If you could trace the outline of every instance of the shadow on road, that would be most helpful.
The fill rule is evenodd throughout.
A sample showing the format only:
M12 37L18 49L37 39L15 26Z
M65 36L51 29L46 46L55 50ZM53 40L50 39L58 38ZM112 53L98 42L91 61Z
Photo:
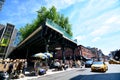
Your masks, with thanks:
M95 73L97 74L93 73L95 74L83 75L79 75L70 79L71 80L120 80L120 73L103 73L99 74Z

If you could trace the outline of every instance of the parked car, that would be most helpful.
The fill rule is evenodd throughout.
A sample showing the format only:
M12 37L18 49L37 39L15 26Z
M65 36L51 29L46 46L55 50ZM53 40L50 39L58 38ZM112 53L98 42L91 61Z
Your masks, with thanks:
M0 71L0 80L8 80L9 76L7 72Z
M93 62L92 60L89 60L85 62L85 66L86 68L90 68Z
M103 61L97 61L93 62L93 64L91 66L91 71L101 71L106 72L108 69L107 63L106 65Z
M109 64L120 64L120 61L117 61L113 59L111 59L110 61L109 59Z

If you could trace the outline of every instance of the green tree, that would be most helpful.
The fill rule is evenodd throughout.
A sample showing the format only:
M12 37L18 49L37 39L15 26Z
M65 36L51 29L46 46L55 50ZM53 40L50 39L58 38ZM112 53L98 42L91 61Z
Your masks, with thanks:
M39 27L39 25L43 23L47 18L50 19L57 24L63 28L68 34L72 36L71 25L69 22L69 21L68 17L64 17L64 15L57 12L56 8L53 6L49 9L48 9L45 7L41 7L41 9L37 11L38 13L37 18L33 20L34 21L30 24L27 24L23 27L20 28L20 31L22 35L23 40L24 39L28 36Z

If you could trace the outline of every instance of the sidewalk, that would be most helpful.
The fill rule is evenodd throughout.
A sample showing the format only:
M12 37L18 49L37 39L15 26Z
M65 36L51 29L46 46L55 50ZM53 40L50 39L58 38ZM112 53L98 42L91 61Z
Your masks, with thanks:
M57 71L52 71L55 69L47 69L49 70L45 73L47 74L36 76L25 76L24 78L16 79L14 80L35 80L36 78L45 76L54 74L63 72L73 70L77 68L68 68L67 70ZM29 72L26 72L26 74L29 74Z

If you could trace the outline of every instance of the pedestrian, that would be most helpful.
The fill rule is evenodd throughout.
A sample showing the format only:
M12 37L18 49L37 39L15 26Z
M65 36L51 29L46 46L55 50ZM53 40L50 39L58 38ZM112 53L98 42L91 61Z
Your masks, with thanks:
M25 73L27 69L27 60L26 58L23 62L23 72L22 72L25 76Z
M11 60L8 68L8 71L7 71L9 75L10 80L13 76L12 72L13 74L13 62Z
M55 70L59 70L60 64L57 60L56 60L54 64L55 68Z
M17 70L18 76L21 72L22 74L23 66L23 60L21 58L18 63Z
M34 66L35 74L37 77L39 70L40 66L40 62L39 61L35 61Z

